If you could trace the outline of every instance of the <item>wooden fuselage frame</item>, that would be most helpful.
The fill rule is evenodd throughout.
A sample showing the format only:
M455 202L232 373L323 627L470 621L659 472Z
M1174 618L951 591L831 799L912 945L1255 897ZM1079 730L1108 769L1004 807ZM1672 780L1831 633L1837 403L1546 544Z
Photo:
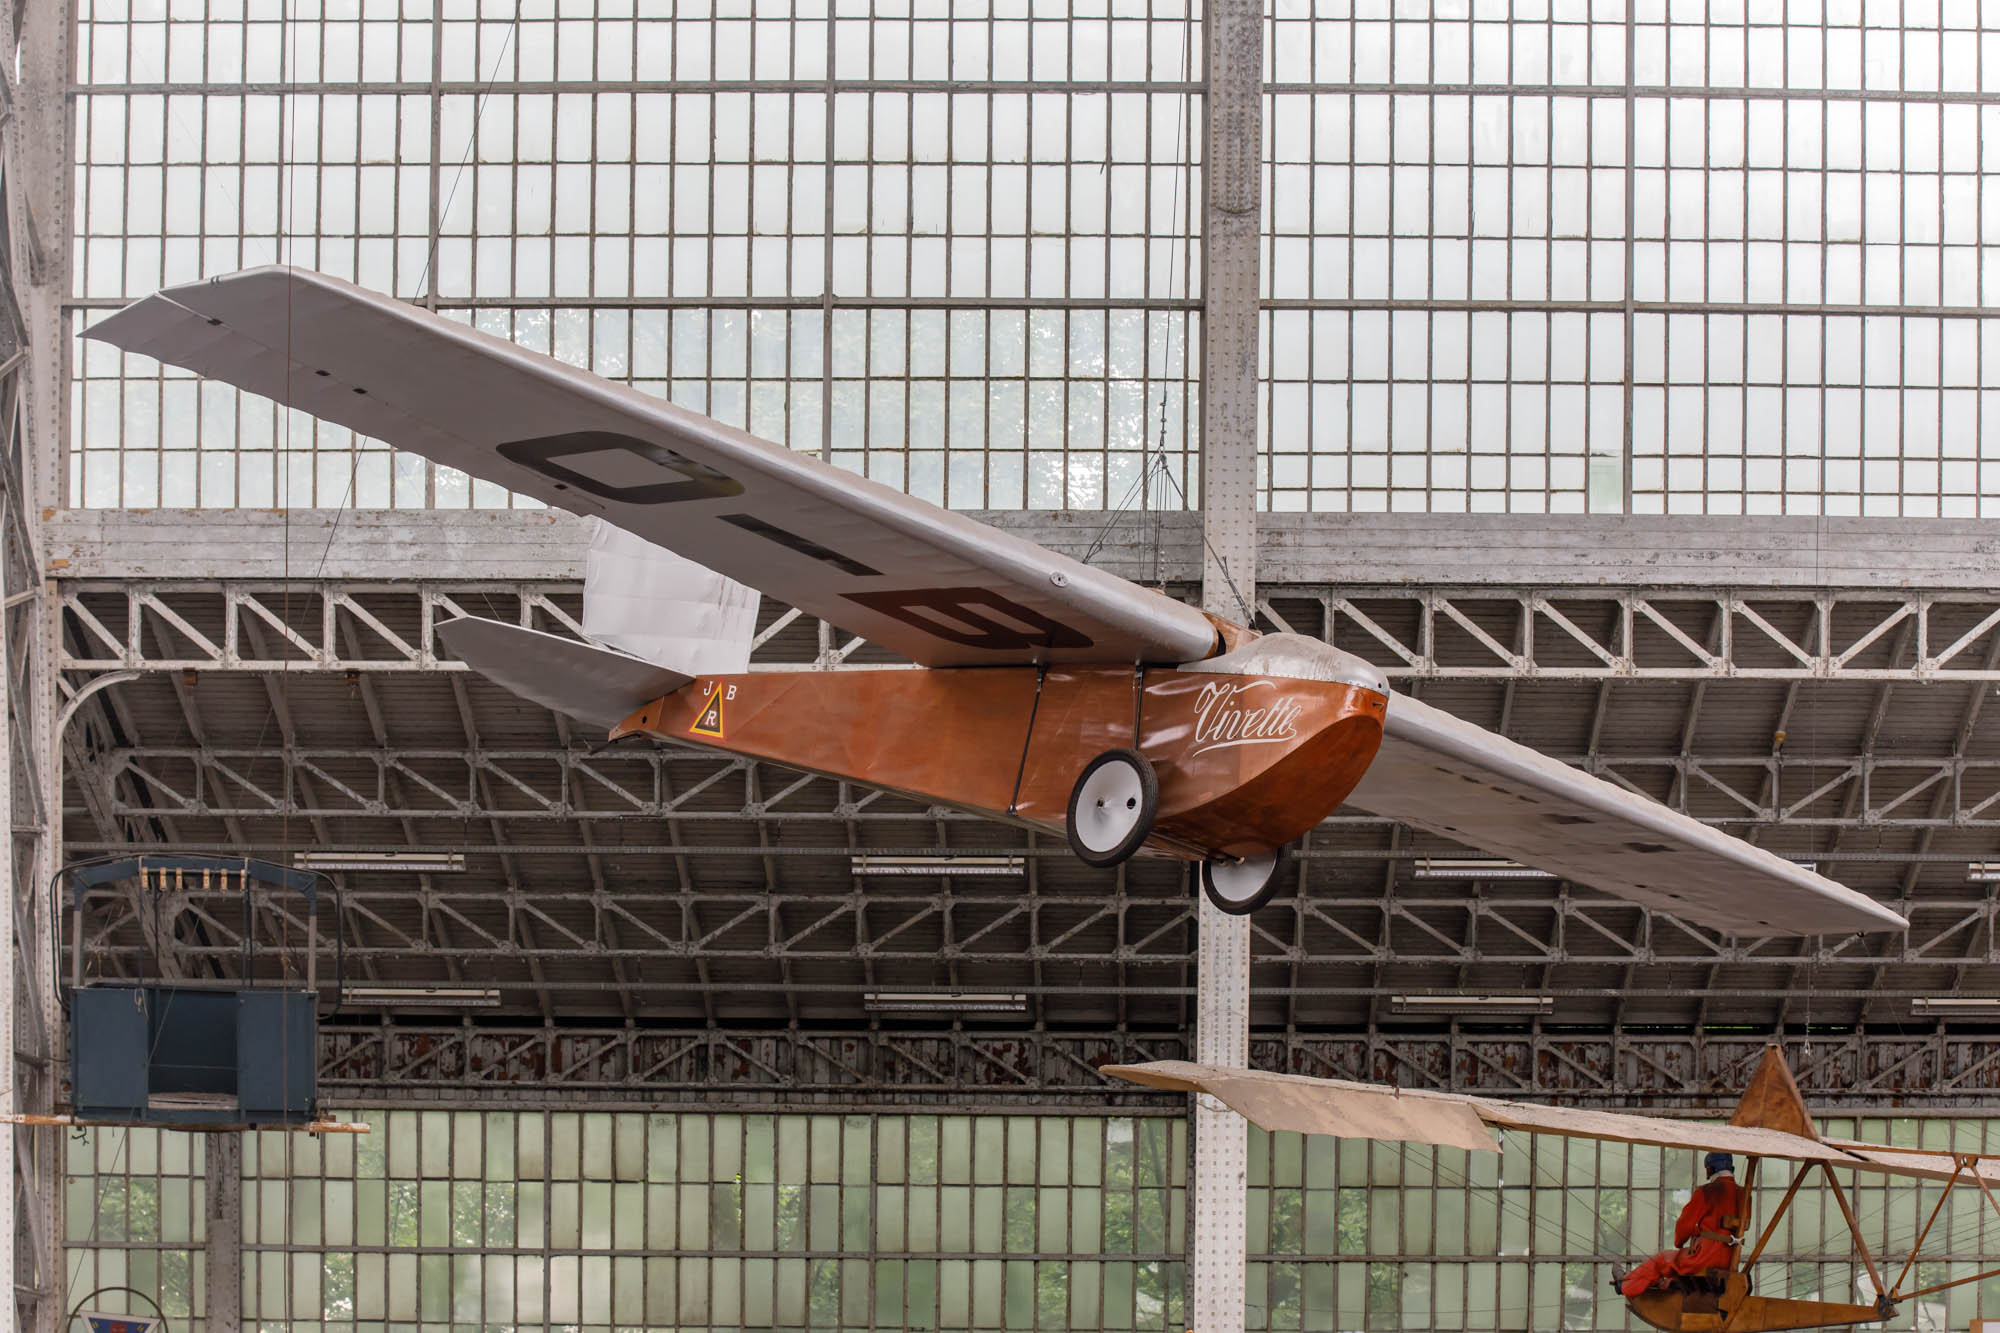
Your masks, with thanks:
M1338 682L1157 667L1027 667L762 672L706 676L641 708L614 730L613 737L639 734L723 750L1059 833L1065 829L1070 792L1086 764L1108 749L1135 748L1151 762L1159 781L1159 812L1147 849L1182 859L1254 856L1291 842L1321 822L1357 784L1379 748L1387 699L1375 690Z

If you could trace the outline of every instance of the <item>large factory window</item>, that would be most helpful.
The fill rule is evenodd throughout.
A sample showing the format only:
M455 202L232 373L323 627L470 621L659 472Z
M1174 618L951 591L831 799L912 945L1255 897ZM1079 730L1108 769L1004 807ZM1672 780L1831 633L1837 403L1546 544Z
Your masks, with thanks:
M1186 1124L1175 1116L367 1110L367 1137L260 1134L244 1139L245 1319L309 1333L381 1333L412 1326L443 1333L504 1327L875 1330L1179 1330L1185 1327ZM1628 1308L1609 1291L1611 1271L1662 1246L1694 1177L1694 1156L1647 1147L1506 1135L1498 1155L1250 1131L1248 1327L1256 1330L1627 1329ZM203 1194L199 1137L162 1131L98 1129L71 1141L67 1202L72 1298L107 1284L135 1287L199 1329ZM1854 1270L1837 1204L1815 1177L1788 1211L1759 1270L1793 1296L1841 1300ZM1844 1181L1865 1236L1876 1253L1906 1251L1943 1187L1895 1188L1867 1176ZM1989 1119L1827 1120L1823 1132L1914 1146L1994 1151L2000 1126ZM1976 1196L1942 1213L1931 1236L1938 1278L1971 1275L1996 1242ZM1968 1284L1906 1307L1890 1327L1958 1327L2000 1297L2000 1283Z
M1180 4L926 4L897 11L700 3L634 13L608 0L274 3L84 0L79 27L74 324L166 285L276 261L316 268L417 302L957 508L1197 506L1202 97L1199 15ZM1793 513L1972 516L1999 504L2000 437L1988 440L1985 330L2000 278L1985 212L1996 115L1976 5L1904 6L1888 27L1876 7L1596 4L1541 7L1281 6L1269 26L1262 503L1274 510ZM77 355L70 499L89 506L506 507L501 490L99 346Z

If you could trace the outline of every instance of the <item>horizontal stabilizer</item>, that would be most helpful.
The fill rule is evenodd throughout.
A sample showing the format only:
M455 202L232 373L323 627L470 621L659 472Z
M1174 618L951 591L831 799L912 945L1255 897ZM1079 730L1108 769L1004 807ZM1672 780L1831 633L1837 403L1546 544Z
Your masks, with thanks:
M689 683L693 678L608 648L512 624L474 617L463 617L439 624L436 631L447 647L478 672L522 698L579 719L607 731L642 706Z
M1391 697L1380 752L1346 804L1400 821L1699 924L1747 935L1812 935L1907 929L1904 918L1865 895L1645 797L1577 769L1406 695Z

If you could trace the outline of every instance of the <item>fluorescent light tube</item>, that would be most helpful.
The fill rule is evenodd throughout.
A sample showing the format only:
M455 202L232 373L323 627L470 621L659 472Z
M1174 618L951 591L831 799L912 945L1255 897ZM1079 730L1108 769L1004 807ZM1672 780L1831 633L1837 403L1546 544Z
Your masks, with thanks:
M1399 1013L1469 1014L1549 1014L1554 1010L1554 997L1533 995L1431 994L1413 994L1391 996L1392 1009Z
M851 872L857 876L877 877L898 876L1018 876L1024 873L1024 858L1011 855L878 856L859 854L851 857Z
M477 1008L498 1007L502 1001L499 988L485 988L413 985L409 986L363 986L351 987L342 992L342 1002L367 1007L398 1008Z
M864 1007L868 1012L909 1014L1026 1013L1028 997L1021 993L921 992L872 992L864 994Z
M380 871L389 870L430 873L461 872L465 870L465 857L458 853L432 853L300 852L295 857L296 868L324 871Z
M1427 858L1417 862L1413 877L1420 879L1552 880L1559 877L1553 873L1508 860L1477 859Z
M1919 1015L1971 1015L2000 1016L2000 998L1967 996L1916 997L1911 1003L1912 1013Z

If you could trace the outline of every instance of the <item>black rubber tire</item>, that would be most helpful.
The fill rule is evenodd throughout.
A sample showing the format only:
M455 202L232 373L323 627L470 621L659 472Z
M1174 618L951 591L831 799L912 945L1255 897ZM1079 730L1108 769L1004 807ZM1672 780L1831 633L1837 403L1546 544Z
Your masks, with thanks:
M1291 858L1289 845L1274 849L1274 859L1266 880L1255 892L1246 897L1227 898L1217 892L1211 874L1213 867L1226 863L1213 858L1202 863L1199 874L1202 891L1210 903L1222 912L1233 915L1247 915L1264 906L1280 893L1285 884L1285 874Z
M1152 831L1159 810L1159 787L1156 773L1149 760L1135 749L1119 748L1100 753L1084 768L1073 786L1066 813L1066 832L1072 852L1086 864L1101 868L1119 865L1136 852ZM1137 818L1130 832L1110 849L1092 849L1081 842L1076 833L1079 804L1088 781L1102 768L1112 763L1125 764L1138 774Z

